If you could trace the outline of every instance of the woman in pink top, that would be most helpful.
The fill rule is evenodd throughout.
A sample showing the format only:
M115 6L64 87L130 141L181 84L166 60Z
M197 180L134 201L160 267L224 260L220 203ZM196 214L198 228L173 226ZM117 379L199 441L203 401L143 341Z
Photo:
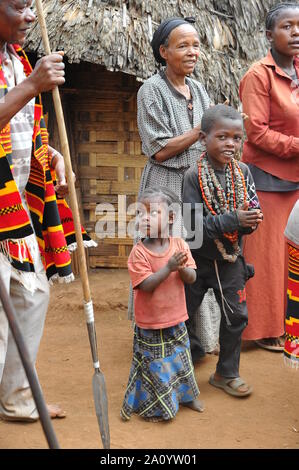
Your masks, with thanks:
M135 328L132 365L121 413L123 420L129 420L133 412L150 421L161 421L173 419L178 410L180 403L196 411L203 411L203 404L197 398L199 392L194 373L187 330L184 322L188 319L185 298L184 283L192 283L196 280L195 264L188 246L181 238L172 238L169 234L169 229L173 223L175 214L174 207L177 196L166 188L153 187L145 190L139 199L138 219L140 232L144 238L133 247L128 262L128 267L134 291Z

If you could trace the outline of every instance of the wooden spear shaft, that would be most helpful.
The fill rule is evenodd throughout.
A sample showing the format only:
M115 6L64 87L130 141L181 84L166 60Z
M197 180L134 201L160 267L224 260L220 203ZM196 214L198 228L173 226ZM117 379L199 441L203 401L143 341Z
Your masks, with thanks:
M82 284L84 298L85 302L91 302L91 297L87 271L87 265L85 256L85 252L82 235L78 204L77 200L70 153L63 111L58 87L55 87L52 92L55 110L57 118L60 141L62 154L64 157L67 181L68 183L70 203L73 214L79 262L79 267ZM45 19L43 13L41 0L36 0L36 4L38 19L41 30L44 47L47 55L51 54L51 50L48 37Z
M95 407L101 435L103 446L106 450L110 448L110 434L108 416L108 405L107 394L104 376L100 368L100 364L98 358L96 334L93 309L91 298L84 247L78 205L73 177L72 167L67 135L63 113L58 87L53 90L53 99L58 125L61 148L64 158L70 196L70 203L73 214L75 228L75 232L79 257L79 267L83 290L84 301L84 309L87 322L87 326L93 362L95 371L92 382ZM36 0L36 8L44 46L46 54L51 54L51 52L41 0Z

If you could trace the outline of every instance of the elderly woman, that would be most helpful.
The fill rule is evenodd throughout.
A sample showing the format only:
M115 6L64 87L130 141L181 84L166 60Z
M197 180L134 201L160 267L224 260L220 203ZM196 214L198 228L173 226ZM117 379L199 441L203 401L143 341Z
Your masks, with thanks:
M200 44L198 34L190 21L194 19L185 20L180 18L172 18L164 21L155 32L151 44L156 61L164 66L159 72L147 80L140 88L137 99L138 113L138 125L143 151L149 158L142 174L139 193L143 192L147 187L160 185L168 188L175 192L181 202L184 175L187 169L199 158L201 151L201 145L199 141L200 124L203 113L210 105L210 101L206 91L202 84L188 77L193 72L199 56ZM191 341L191 350L194 342L194 350L201 352L192 358L197 361L204 353L196 333ZM210 331L211 339L210 343L216 343L213 337L212 319L209 314L205 316L207 324L204 331ZM205 322L202 314L204 310L209 313L207 307L202 307L201 318L201 323ZM213 349L216 344L207 344L205 350ZM189 325L189 331L195 330L196 325ZM179 215L179 228L182 229L182 220Z

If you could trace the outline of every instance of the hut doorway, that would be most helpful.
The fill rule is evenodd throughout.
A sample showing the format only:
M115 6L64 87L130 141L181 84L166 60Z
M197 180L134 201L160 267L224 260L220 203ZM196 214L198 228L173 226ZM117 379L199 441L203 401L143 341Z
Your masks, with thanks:
M61 89L70 143L73 165L78 180L77 184L82 220L89 235L98 243L98 247L89 249L89 267L127 267L127 259L133 244L132 238L126 234L126 226L134 216L127 215L127 208L136 201L141 174L147 158L142 155L136 117L136 98L139 85L134 76L118 72L109 72L102 66L80 62L80 64L68 64L66 68L66 86ZM59 149L56 125L49 122L50 142ZM103 216L108 225L100 234L99 229ZM102 211L106 207L108 211Z

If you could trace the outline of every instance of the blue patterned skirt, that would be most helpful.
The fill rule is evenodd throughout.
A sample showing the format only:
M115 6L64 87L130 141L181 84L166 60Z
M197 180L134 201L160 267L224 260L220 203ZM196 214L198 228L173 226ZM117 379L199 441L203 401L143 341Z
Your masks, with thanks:
M193 401L200 393L195 378L191 356L189 338L184 321L177 326L156 330L143 329L135 326L133 350L133 359L121 414L123 419L128 420L134 412L144 418L161 418L165 420L171 419L176 415L180 403Z

